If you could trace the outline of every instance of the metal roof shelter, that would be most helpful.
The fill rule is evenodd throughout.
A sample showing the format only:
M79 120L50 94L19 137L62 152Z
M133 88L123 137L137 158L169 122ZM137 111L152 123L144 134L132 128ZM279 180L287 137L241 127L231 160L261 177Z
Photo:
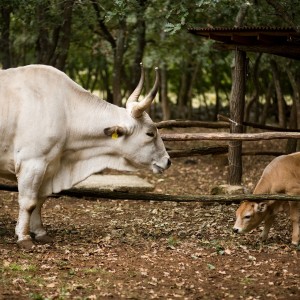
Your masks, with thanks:
M210 28L212 27L204 28L189 28L188 31L193 34L202 37L208 38L218 42L214 44L214 47L220 50L235 50L236 48L241 51L250 52L258 52L272 54L294 59L300 59L300 27L298 30L290 27L249 27L220 27Z
M207 38L216 41L212 46L219 50L235 50L235 66L233 76L232 89L230 103L230 118L234 121L231 125L231 133L242 133L243 129L242 123L244 118L245 90L246 78L246 52L253 52L266 53L294 59L300 60L300 28L282 27L251 27L246 26L242 27L221 27L189 28L188 32L197 36ZM242 174L242 142L229 142L228 160L229 162L229 177L228 182L232 185L241 184Z

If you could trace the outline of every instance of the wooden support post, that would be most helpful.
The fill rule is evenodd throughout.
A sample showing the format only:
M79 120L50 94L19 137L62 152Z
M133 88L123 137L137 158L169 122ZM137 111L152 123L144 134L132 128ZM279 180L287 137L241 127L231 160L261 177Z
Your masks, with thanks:
M240 51L236 49L235 52L235 64L233 72L232 92L230 102L230 117L233 122L231 125L231 133L243 133L243 126L242 126L244 114L245 91L246 71L246 54L244 51ZM229 174L228 183L231 185L240 185L242 177L242 141L230 141L229 144L228 154L229 168Z

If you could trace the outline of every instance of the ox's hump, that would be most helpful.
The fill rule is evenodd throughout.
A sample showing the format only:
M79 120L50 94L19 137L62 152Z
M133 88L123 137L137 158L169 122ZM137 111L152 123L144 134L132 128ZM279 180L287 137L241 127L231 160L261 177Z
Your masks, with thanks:
M2 70L0 76L2 76L2 79L6 80L10 82L20 82L27 83L27 86L30 86L32 84L38 84L55 85L58 87L62 85L68 86L70 88L75 91L83 93L90 93L87 91L74 81L70 78L63 72L51 66L38 64L33 64L31 65L24 66Z

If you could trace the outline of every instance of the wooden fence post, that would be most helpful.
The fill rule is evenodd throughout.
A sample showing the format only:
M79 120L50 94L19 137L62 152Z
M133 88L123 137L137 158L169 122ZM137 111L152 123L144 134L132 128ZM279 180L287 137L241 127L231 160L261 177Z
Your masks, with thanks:
M245 90L246 72L246 53L243 51L239 51L237 48L235 51L235 64L233 72L232 92L230 102L230 117L233 122L231 124L231 133L243 133L243 126L242 126L244 115ZM229 144L228 154L229 168L229 174L228 183L231 185L240 185L242 177L242 141L230 141Z

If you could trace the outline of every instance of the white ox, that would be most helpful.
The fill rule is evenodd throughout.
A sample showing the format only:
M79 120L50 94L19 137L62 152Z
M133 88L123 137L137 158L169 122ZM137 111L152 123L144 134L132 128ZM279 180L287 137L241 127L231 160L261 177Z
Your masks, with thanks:
M30 248L34 245L30 236L30 231L38 242L47 242L51 240L44 229L41 218L41 208L47 196L69 188L93 174L107 168L132 171L139 167L151 168L156 173L162 172L170 166L169 156L153 122L145 111L151 104L157 92L158 86L158 71L153 88L143 101L137 102L143 86L144 72L142 68L140 83L127 101L126 109L107 103L79 86L62 72L50 66L36 65L0 70L0 177L18 181L19 197L19 214L15 232L18 238L18 244L23 248Z

